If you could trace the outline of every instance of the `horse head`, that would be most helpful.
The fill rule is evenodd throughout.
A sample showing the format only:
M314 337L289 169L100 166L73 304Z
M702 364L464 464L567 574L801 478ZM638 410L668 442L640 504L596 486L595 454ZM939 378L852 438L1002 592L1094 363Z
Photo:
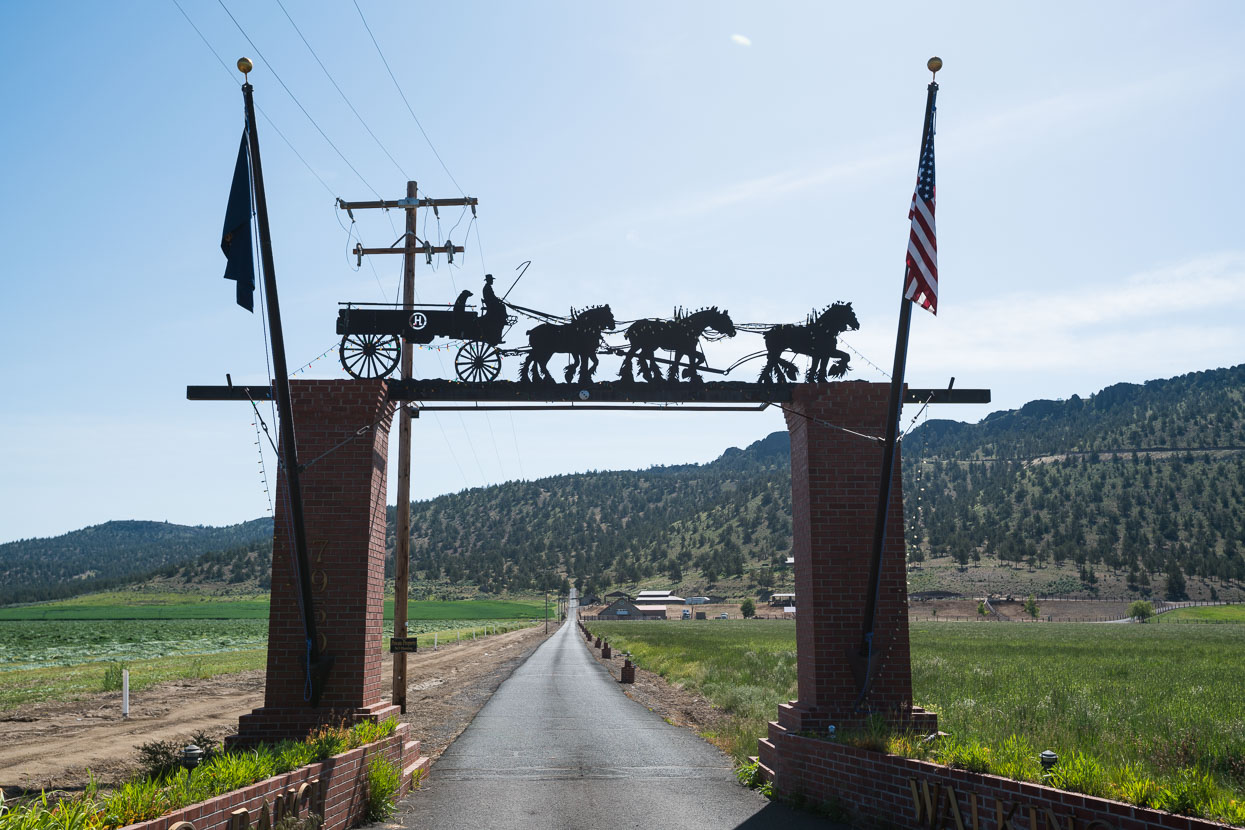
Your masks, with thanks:
M735 337L736 330L728 311L724 310L719 311L715 305L708 310L710 325L714 330L729 337Z
M855 331L859 329L859 323L850 302L839 301L826 308L817 318L816 325L820 328L826 328L840 332L848 330Z
M579 313L576 319L582 321L589 327L601 330L611 331L615 330L615 320L610 307L607 303L606 305L586 309Z

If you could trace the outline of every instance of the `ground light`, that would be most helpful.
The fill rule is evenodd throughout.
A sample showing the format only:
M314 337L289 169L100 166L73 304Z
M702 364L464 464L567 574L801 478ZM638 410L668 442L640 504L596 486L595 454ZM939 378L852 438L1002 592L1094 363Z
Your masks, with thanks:
M181 764L188 772L188 777L193 774L193 770L202 760L206 752L193 743L184 747L179 754Z
M1059 759L1057 754L1050 750L1046 750L1039 754L1039 760L1043 769L1043 778L1049 776L1052 770L1058 762Z

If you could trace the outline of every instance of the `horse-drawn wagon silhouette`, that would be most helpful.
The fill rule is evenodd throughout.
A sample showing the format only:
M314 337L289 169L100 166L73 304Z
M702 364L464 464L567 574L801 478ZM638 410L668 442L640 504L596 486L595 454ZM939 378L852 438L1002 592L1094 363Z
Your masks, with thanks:
M506 327L514 323L516 319L507 315L505 303L492 295L491 288L486 288L483 314L479 313L465 305L470 292L463 291L454 305L416 305L412 312L386 305L345 303L338 313L336 332L342 336L339 352L342 367L356 379L368 379L388 376L397 367L401 354L401 341L427 345L437 337L465 341L457 351L454 363L456 376L462 381L483 382L495 380L500 372L502 352L500 348Z
M624 358L618 375L623 383L636 383L636 370L645 383L701 382L700 371L724 375L746 362L763 357L766 362L758 380L763 383L795 381L798 369L782 355L788 351L809 356L810 364L804 380L817 383L845 374L850 357L838 348L838 335L860 328L850 303L838 302L810 315L804 324L735 324L727 313L714 306L689 312L677 308L671 320L650 318L631 321L623 333L627 346L606 344L605 333L615 331L616 322L609 305L593 306L562 317L505 302L492 292L491 277L486 277L482 314L467 306L468 291L462 291L454 305L416 305L412 311L384 304L344 303L338 313L337 333L342 336L339 352L342 366L353 378L369 379L389 376L400 362L402 343L429 344L438 338L463 341L455 354L454 367L457 380L477 383L498 380L503 356L523 356L518 381L526 383L556 383L547 365L554 353L570 356L563 374L566 383L592 383L600 354ZM738 331L764 335L765 348L742 358L724 370L710 368L700 341L734 337ZM517 320L511 310L537 322L528 332L528 347L504 348L503 338ZM669 359L655 357L658 349L670 353Z

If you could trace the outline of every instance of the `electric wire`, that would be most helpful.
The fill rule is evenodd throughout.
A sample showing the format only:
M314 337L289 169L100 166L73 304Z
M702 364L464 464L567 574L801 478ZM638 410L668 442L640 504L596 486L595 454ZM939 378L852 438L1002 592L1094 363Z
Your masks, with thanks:
M276 0L278 5L310 53L346 104L378 146L404 177L409 181L410 177L381 141L359 113L350 100L329 72L288 12L281 0Z
M329 194L335 196L334 192L323 179L297 150L276 124L257 103L256 108L259 113L274 130L304 166L317 180ZM178 0L171 0L204 44L212 53L232 82L234 79L233 72L178 2Z
M365 28L377 51L379 56L407 109L434 155L446 174L462 196L467 195L447 167L413 110L394 74L365 17L357 1L353 0L356 9Z
M239 31L255 51L258 56L294 102L333 150L368 189L376 196L378 200L383 198L351 163L337 146L328 136L290 89L275 69L274 65L269 61L243 28L222 0L216 0L229 17Z

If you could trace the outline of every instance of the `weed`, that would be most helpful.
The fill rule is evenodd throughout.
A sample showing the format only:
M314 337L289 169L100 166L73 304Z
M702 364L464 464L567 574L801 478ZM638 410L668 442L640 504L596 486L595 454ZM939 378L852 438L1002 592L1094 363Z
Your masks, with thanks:
M106 664L100 687L101 691L118 691L122 689L123 683L123 673L127 668L127 664L123 662L113 662Z
M1119 800L1141 807L1154 808L1160 806L1168 801L1170 794L1158 783L1144 774L1136 764L1125 764L1116 771L1115 793Z
M941 741L934 752L934 760L949 767L977 773L987 773L991 771L990 750L977 741L961 741L955 738L948 736Z
M1074 751L1061 758L1049 775L1049 783L1058 788L1093 796L1107 798L1111 797L1111 785L1107 771L1096 759L1081 752Z
M370 762L367 773L367 804L365 816L367 820L373 822L387 819L394 811L396 804L396 798L400 785L400 770L385 757L378 755Z

